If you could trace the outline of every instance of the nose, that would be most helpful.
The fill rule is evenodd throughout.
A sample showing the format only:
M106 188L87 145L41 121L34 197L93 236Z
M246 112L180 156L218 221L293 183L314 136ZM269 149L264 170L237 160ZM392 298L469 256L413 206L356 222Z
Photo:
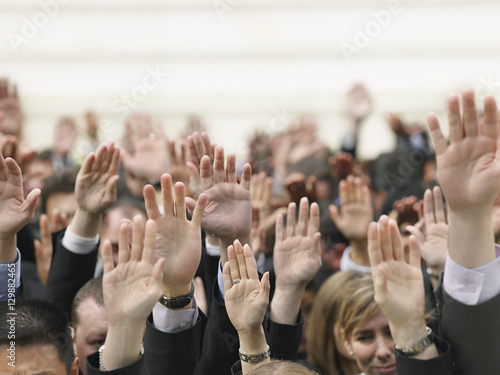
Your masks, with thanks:
M377 344L376 351L375 355L380 359L385 359L385 360L389 359L394 356L394 343L393 339L385 336L378 336L376 344Z

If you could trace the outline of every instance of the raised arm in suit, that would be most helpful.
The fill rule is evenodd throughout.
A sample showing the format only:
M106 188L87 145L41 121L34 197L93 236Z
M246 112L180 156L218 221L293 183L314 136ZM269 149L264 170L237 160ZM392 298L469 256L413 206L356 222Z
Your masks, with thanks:
M500 192L500 170L499 121L497 105L493 96L489 95L484 98L484 119L478 119L473 90L465 90L462 95L463 113L461 114L458 95L451 95L448 100L449 144L445 139L436 116L429 113L428 122L436 153L439 180L449 208L449 254L445 266L442 287L438 288L438 301L440 305L440 327L443 338L450 341L457 372L465 374L497 374L500 370L500 340L500 323L497 313L500 307L500 259L496 257L492 216L493 205Z
M88 154L77 176L75 187L75 195L78 206L72 221L66 232L62 232L53 239L54 249L52 263L47 283L46 298L56 303L69 315L73 298L81 287L94 276L94 271L97 258L98 226L102 213L116 201L116 183L118 179L118 171L120 160L120 150L112 143L100 145L95 153ZM80 252L71 251L64 244L64 237L70 235L79 243L83 244Z

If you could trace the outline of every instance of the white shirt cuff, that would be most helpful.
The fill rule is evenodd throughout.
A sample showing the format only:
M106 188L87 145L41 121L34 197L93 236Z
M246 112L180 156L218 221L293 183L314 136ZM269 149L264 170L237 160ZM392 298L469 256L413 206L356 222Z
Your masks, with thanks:
M454 299L466 305L473 306L487 301L500 294L500 257L485 265L474 269L469 269L457 264L448 254L445 266L443 284L445 291ZM498 255L499 246L495 244Z
M65 232L62 241L62 245L67 249L72 252L76 254L85 255L91 253L95 248L98 243L99 239L99 235L93 238L82 237L71 232L71 225Z
M359 265L354 262L350 256L352 249L350 246L345 249L341 258L340 265L340 270L343 271L348 271L350 270L365 273L371 273L371 267L367 266Z
M215 257L219 257L220 255L220 246L214 246L209 244L207 238L208 240L208 234L205 238L206 251L208 255Z
M195 325L198 318L198 309L195 297L192 298L193 308L189 309L171 309L167 308L158 302L154 307L152 312L153 314L153 325L159 330L166 333L176 333L190 328Z

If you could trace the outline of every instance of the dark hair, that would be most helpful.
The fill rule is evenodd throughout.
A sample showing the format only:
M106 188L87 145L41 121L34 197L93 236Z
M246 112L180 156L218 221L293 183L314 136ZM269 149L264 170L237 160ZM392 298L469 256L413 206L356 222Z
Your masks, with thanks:
M41 345L51 345L55 346L59 358L65 365L67 370L67 374L70 374L75 356L69 324L64 313L58 306L51 302L39 299L17 299L15 307L15 327L15 342L18 346ZM7 314L12 312L9 305L5 302L0 302L0 345L9 345L13 341L11 327L9 320L12 316Z
M72 304L71 313L71 322L74 327L79 324L79 317L77 311L79 307L83 302L89 298L91 298L95 301L98 306L104 306L103 290L102 285L102 276L95 278L90 280L82 286L75 296Z
M57 193L73 193L75 188L76 179L79 169L77 168L72 168L68 167L63 169L56 172L51 176L46 179L43 187L41 193L41 206L42 212L46 213L47 202L50 196Z

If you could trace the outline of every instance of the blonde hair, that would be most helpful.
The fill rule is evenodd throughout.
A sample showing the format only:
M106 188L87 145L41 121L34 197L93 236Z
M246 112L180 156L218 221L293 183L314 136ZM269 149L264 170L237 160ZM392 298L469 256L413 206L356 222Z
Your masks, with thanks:
M357 368L354 359L343 356L337 347L344 343L337 343L335 336L340 337L340 328L352 334L352 330L367 319L358 315L360 308L362 313L370 305L367 301L373 302L374 294L371 275L353 271L342 271L330 276L321 287L315 299L306 332L306 342L308 358L315 366L319 367L331 375L338 375L340 366L339 360L343 359L352 365L353 371Z
M286 361L276 360L272 360L272 361L258 366L250 371L247 375L263 375L261 374L270 375L318 375L317 373L312 371L305 367L297 363Z

